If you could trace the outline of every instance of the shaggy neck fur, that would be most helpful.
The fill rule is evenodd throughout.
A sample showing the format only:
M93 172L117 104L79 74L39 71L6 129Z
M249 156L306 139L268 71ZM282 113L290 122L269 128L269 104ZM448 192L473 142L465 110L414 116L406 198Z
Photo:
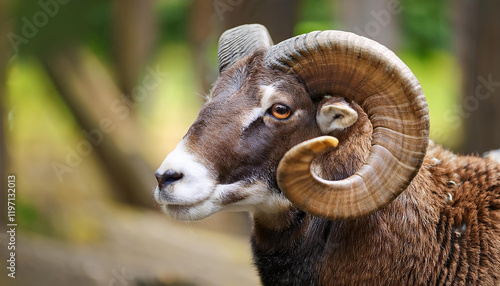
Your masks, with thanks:
M499 285L500 279L500 165L492 160L473 157L458 157L431 142L428 152L420 171L409 186L397 199L381 210L367 217L350 221L330 221L311 216L293 207L276 215L254 214L254 229L252 237L254 260L264 285L442 285L446 284L467 285L475 284L486 285ZM359 150L346 149L342 146L319 159L319 165L331 167L320 175L328 179L341 179L350 175L364 163L365 157L354 154L368 154L370 137L360 132L352 136L342 138L343 134L335 134L344 140L346 146L356 146ZM326 174L342 174L332 178ZM358 130L371 130L357 127L352 126Z

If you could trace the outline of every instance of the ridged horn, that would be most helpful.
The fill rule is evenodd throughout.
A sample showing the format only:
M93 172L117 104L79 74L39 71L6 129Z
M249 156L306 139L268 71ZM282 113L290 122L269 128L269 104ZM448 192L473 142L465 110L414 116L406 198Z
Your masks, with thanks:
M219 72L220 73L234 64L239 59L254 52L258 49L267 49L274 44L273 43L267 29L263 26L259 24L249 24L243 25L225 31L221 36L219 40L218 50Z
M429 131L429 120L427 103L419 83L409 68L391 51L377 42L351 33L336 31L323 31L305 34L289 39L271 47L268 51L264 60L266 67L294 74L301 78L312 97L330 94L340 95L359 104L367 114L373 128L371 151L366 162L356 173L345 179L337 181L329 181L321 179L311 172L311 163L316 156L332 147L330 139L322 137L307 141L291 149L284 157L278 166L277 177L279 186L287 198L299 208L316 216L332 220L343 220L359 218L375 212L392 202L408 186L419 170L427 150Z

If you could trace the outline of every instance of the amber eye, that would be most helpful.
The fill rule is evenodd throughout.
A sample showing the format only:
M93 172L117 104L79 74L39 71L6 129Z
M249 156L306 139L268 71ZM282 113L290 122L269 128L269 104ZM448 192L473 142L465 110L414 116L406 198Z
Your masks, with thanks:
M275 118L280 119L286 119L290 116L292 112L290 108L288 106L281 104L274 104L271 108L271 113Z

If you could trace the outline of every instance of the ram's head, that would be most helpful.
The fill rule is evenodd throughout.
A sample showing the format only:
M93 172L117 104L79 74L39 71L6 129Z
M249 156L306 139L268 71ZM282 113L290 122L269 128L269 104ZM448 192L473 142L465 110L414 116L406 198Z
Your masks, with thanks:
M221 210L243 210L273 214L289 208L291 204L313 215L329 219L352 219L372 213L387 205L407 187L420 168L428 145L429 122L427 105L420 85L407 66L389 50L376 42L350 33L335 31L314 32L296 37L274 45L266 29L259 25L243 25L227 31L220 37L218 54L220 75L212 90L211 97L202 108L198 117L177 147L165 160L156 173L158 187L155 191L155 198L164 208L165 212L178 219L187 220L200 219ZM319 160L325 152L330 159ZM358 167L349 160L361 161ZM323 164L339 164L336 168Z

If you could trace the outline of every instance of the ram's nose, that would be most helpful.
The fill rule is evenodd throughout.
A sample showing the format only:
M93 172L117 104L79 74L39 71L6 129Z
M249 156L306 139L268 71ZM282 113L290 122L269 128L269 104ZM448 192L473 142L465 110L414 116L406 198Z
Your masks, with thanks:
M162 173L158 171L155 172L156 180L157 178L159 188L161 189L165 187L170 184L182 179L183 175L182 173L176 172L170 169Z

